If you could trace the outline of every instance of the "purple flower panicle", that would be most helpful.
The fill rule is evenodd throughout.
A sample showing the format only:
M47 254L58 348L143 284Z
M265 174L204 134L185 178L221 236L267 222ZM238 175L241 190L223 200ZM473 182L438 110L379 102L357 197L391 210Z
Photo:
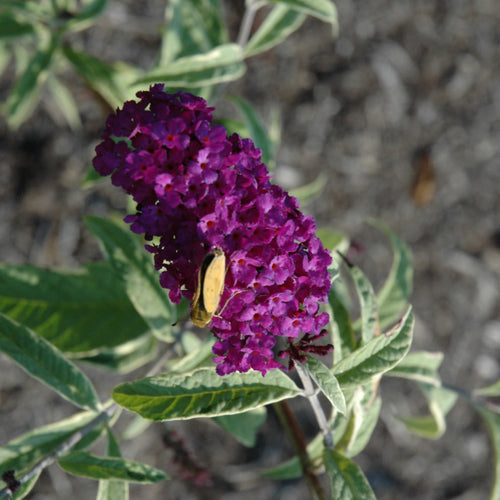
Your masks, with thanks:
M283 366L275 360L274 350L277 337L283 337L289 344L288 355L297 360L307 351L308 342L317 339L328 322L328 314L319 312L319 303L327 300L330 282L327 269L332 259L316 236L314 219L299 212L298 201L270 181L270 174L261 160L261 153L250 140L235 134L228 137L224 127L212 123L212 108L201 98L185 93L168 94L163 91L163 85L158 84L138 94L139 102L130 101L109 118L92 164L101 175L111 175L112 183L125 189L137 204L137 212L124 218L134 232L144 234L148 241L157 236L159 242L145 246L153 254L156 268L160 271L160 284L168 290L171 301L178 304L183 296L192 301L197 283L197 273L204 256L213 248L220 247L225 253L227 265L225 284L218 311L209 325L217 340L213 348L218 373L222 375L238 371L258 370L265 374L267 370Z

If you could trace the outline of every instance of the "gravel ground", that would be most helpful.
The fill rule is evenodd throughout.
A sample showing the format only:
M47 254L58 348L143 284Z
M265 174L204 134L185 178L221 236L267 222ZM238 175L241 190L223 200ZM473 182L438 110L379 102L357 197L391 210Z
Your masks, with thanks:
M267 120L271 109L280 112L283 123L276 178L290 188L326 175L324 192L305 209L316 216L319 224L344 230L364 248L356 262L379 284L391 262L386 240L364 222L368 216L380 218L407 242L414 254L415 274L413 302L417 319L414 348L446 353L441 373L446 383L468 390L492 382L500 377L500 8L496 0L455 1L450 2L375 0L368 2L339 0L340 35L334 42L329 26L311 19L284 44L249 61L248 76L227 89L253 102ZM88 192L79 188L103 124L103 113L83 86L69 76L72 91L82 110L83 130L69 132L48 99L36 115L17 132L10 132L0 123L0 259L4 262L69 267L100 258L97 246L83 227L82 215L125 211L125 198L108 184ZM379 499L448 499L473 500L487 498L493 475L492 454L485 427L468 405L460 401L449 415L447 434L435 443L409 435L394 417L424 410L422 398L411 384L390 380L380 387L384 403L381 420L368 447L357 459L373 485ZM257 478L257 470L287 457L292 451L285 449L273 415L252 450L243 449L209 422L174 424L201 464L208 465L216 480L212 489L197 488L179 480L133 489L131 496L157 499L307 498L302 482L275 483ZM114 2L100 21L100 27L80 34L80 40L91 52L109 60L118 58L146 67L153 59L164 2ZM71 414L72 409L13 365L5 356L0 356L0 444L28 430ZM30 499L94 498L95 488L89 481L69 478L55 466L45 472ZM126 446L124 455L168 470L168 455L160 441L165 429L160 423ZM91 371L104 396L119 378ZM234 2L228 17L235 23L242 2ZM7 77L0 82L0 95L7 95ZM311 429L314 424L302 411L304 427Z

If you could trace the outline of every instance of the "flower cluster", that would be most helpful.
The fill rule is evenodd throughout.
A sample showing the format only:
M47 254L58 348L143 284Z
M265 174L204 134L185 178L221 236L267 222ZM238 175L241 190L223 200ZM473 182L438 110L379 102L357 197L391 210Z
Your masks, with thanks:
M112 174L112 184L123 187L137 203L137 213L125 217L134 232L143 233L148 240L158 236L158 242L145 247L154 255L156 269L161 270L160 281L174 303L180 302L182 294L192 301L197 283L197 271L205 255L216 246L225 252L227 268L219 310L212 320L210 327L217 340L213 348L218 374L223 375L236 371L245 372L252 368L262 372L283 366L275 360L273 349L279 336L291 344L302 335L301 345L307 347L307 339L316 339L328 321L328 314L319 312L319 302L326 301L330 285L327 268L332 259L316 236L314 219L299 212L297 200L270 182L270 175L252 141L234 134L228 137L224 127L212 123L212 110L203 99L186 93L167 94L161 85L153 85L150 90L137 93L139 102L130 101L109 118L93 162L95 169L102 175ZM297 348L288 352L293 356Z

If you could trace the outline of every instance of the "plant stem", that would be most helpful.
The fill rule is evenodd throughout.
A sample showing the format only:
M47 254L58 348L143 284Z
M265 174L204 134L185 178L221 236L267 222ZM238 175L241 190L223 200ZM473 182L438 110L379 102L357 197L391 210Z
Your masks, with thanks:
M327 500L328 497L321 484L318 477L313 470L310 458L307 452L307 445L301 429L289 405L285 400L272 405L290 441L299 460L306 483L313 498L314 496L320 500Z
M24 475L17 479L20 484L24 484L58 459L62 455L69 450L100 423L105 420L109 420L116 412L119 408L118 404L114 403L101 412L89 423L78 431L73 434L50 454L45 457ZM12 497L9 487L5 487L0 492L0 499L6 496Z
M237 40L237 44L242 48L246 44L249 38L251 29L256 13L258 9L258 0L247 0L246 4L247 4L240 28Z
M300 363L296 363L296 369L304 387L304 396L308 399L310 403L323 436L324 443L327 448L333 449L333 435L330 429L325 415L318 398L317 394L310 377L305 368Z
M62 455L68 451L100 423L104 420L108 420L121 408L115 403L113 403L97 415L94 419L81 429L73 434L51 453L46 456L24 475L16 480L22 485L44 469L54 463ZM174 344L171 344L147 373L145 377L153 376L161 370L172 351ZM6 496L12 498L11 492L8 486L0 490L0 500Z

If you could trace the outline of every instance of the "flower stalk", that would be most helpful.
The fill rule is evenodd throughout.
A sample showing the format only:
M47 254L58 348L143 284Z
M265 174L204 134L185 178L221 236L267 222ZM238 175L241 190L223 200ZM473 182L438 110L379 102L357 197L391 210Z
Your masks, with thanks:
M32 468L17 480L19 486L27 482L47 467L53 464L57 459L70 450L82 439L94 429L98 425L103 421L107 421L121 408L115 403L113 403L96 415L96 417L85 426L73 434L50 454L45 457ZM12 497L11 490L8 486L0 490L0 499L6 497Z
M312 498L316 498L319 500L327 500L329 498L313 468L307 449L307 444L301 429L287 401L282 401L273 405L273 407L280 421L287 436L290 441L299 460L304 477Z
M248 41L255 16L258 9L258 0L247 0L246 5L245 13L244 13L237 40L237 44L241 47L244 47Z
M324 446L330 449L333 449L333 434L329 427L327 419L318 398L318 392L315 388L307 371L301 363L296 363L296 369L304 388L304 395L308 400L312 408L321 431L323 435Z

